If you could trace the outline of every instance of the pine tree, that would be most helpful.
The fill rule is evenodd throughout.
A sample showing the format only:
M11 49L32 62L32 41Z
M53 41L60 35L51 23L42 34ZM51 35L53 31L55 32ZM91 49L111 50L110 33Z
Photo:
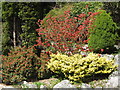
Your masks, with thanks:
M96 18L95 21L92 26L94 28L90 30L90 34L91 33L89 38L90 40L88 42L89 48L90 46L92 50L93 49L94 52L98 52L101 53L100 51L101 49L105 51L102 53L109 53L113 52L114 46L114 45L116 42L118 35L117 36L117 31L118 27L117 27L116 23L114 23L111 16L109 16L111 15L105 12L107 11L103 10L99 10L98 12L102 12L100 14L95 17Z

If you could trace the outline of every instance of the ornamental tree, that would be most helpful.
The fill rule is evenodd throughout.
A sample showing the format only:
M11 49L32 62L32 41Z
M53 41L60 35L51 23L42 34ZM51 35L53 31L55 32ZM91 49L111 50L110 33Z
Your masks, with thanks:
M37 46L42 46L44 48L45 52L49 52L56 53L57 51L63 53L70 54L77 53L80 51L78 50L83 50L82 45L88 42L88 40L87 38L89 34L88 31L93 21L90 19L92 18L97 14L99 13L97 12L95 13L89 12L88 15L83 13L78 15L78 16L71 18L70 15L70 11L66 11L65 10L64 15L57 16L55 17L51 17L50 15L46 18L48 18L45 23L43 20L38 20L37 24L38 24L40 28L36 29L36 32L37 30L39 36L37 40L36 39L37 43ZM79 23L78 21L79 19Z

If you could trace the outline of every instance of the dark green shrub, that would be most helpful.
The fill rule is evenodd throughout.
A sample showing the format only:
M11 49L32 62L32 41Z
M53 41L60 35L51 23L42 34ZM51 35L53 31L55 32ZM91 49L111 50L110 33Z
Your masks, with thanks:
M87 14L89 12L95 12L97 10L102 8L103 6L102 2L76 2L78 3L74 3L72 8L71 11L71 16L76 16L82 13Z
M47 21L49 18L49 16L54 17L62 15L64 15L64 12L71 9L72 5L73 4L65 4L63 7L59 8L55 8L49 11L49 12L45 17L43 20L45 23L44 23L46 26Z
M3 83L10 84L14 84L20 82L24 80L30 81L35 80L39 78L42 78L43 74L45 71L45 62L33 52L34 48L34 47L27 48L25 47L16 47L14 50L10 51L11 52L7 55L9 56L3 56L2 59L2 75Z
M73 17L74 17L82 13L87 14L89 13L87 12L95 12L97 10L102 8L103 6L104 5L100 2L79 2L75 3L68 3L64 4L61 8L55 8L50 11L46 16L44 19L44 21L45 21L50 18L47 18L49 15L53 17L59 16L64 14L64 11L69 11L70 10L71 11L70 15Z
M102 52L105 53L111 53L111 50L112 52L114 48L113 47L114 43L115 44L117 37L118 36L116 32L117 28L116 23L114 23L111 16L109 16L111 15L105 12L107 11L103 10L99 10L98 12L102 12L98 15L94 17L96 18L92 26L92 30L91 28L90 33L91 33L89 38L90 40L88 42L89 48L90 46L92 50L93 49L94 52L99 52L100 54L100 49L102 49Z

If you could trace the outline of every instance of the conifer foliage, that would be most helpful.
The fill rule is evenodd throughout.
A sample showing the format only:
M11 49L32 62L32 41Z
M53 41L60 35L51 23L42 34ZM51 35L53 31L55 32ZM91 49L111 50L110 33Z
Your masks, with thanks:
M101 54L100 50L102 49L102 52L106 53L110 53L112 49L113 52L113 48L115 43L118 36L116 31L117 29L116 23L114 23L111 16L109 16L111 15L105 12L107 11L103 10L99 10L99 12L102 12L96 16L94 17L96 18L92 26L93 27L90 31L90 33L91 33L89 38L90 40L88 42L89 47L91 47L94 51L95 52L100 52Z

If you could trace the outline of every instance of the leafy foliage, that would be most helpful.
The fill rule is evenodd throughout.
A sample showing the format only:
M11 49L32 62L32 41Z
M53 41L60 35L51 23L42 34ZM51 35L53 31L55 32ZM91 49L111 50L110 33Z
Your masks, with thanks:
M118 43L120 42L119 39L120 41L120 21L119 23L120 19L119 17L120 15L119 11L120 9L120 3L118 2L104 2L104 8L108 13L112 13L110 14L113 20L117 25L119 28L117 31L117 32L119 36Z
M59 8L54 8L51 10L49 12L44 19L44 20L48 18L45 18L49 16L49 15L53 17L63 15L64 13L64 11L69 10L71 9L72 5L73 4L65 4L63 7Z
M74 3L72 8L71 11L71 16L75 17L76 16L82 13L87 14L89 12L95 12L100 9L102 9L103 5L102 2L76 2L78 3Z
M16 43L16 46L24 46L24 45L28 47L29 46L31 46L35 44L36 43L35 41L37 37L37 34L35 30L38 26L37 27L36 23L39 18L42 19L51 8L50 6L54 6L54 3L44 2L2 2L2 8L3 24L4 24L3 27L3 38L4 36L3 41L6 41L2 43L3 47L3 54L6 55L9 51L10 47L13 47L14 45L13 43L15 39ZM15 36L16 38L13 37L13 33L14 31L16 35ZM14 19L15 17L15 21Z
M43 75L46 71L45 72L46 67L45 69L45 62L46 62L43 58L42 60L42 55L41 58L39 57L33 52L34 48L34 47L27 48L25 47L16 47L14 50L10 51L11 52L7 55L9 56L2 56L2 65L3 65L2 69L2 73L3 83L10 84L14 84L18 82L20 82L24 80L28 80L29 81L40 78L43 78L44 75Z
M109 52L115 43L117 36L116 32L117 28L116 24L113 21L109 14L104 11L100 10L102 13L96 16L96 21L94 15L98 14L97 10L102 8L103 4L100 2L80 2L73 4L69 4L61 9L57 8L50 11L44 19L43 18L50 9L49 5L53 7L54 3L50 4L51 3L33 2L35 3L29 2L15 2L17 3L9 2L3 2L3 12L2 10L3 17L3 43L3 53L9 56L3 56L2 60L3 64L2 70L3 70L2 76L3 78L3 83L9 84L13 84L25 80L37 79L44 78L48 77L49 72L46 68L46 64L50 58L49 54L58 52L65 53L72 56L69 57L66 55L59 54L55 55L51 55L52 58L48 64L48 68L55 73L62 75L67 78L74 81L79 81L83 80L87 77L91 77L92 75L103 74L109 74L115 70L117 66L113 66L113 60L107 61L105 57L100 57L94 54L90 54L86 57L79 55L74 53L84 50L81 46L89 41L89 45L95 52L99 52L100 49L105 52ZM13 30L15 30L16 38L15 38L17 46L28 46L26 47L17 47L8 53L13 44L14 37L13 36ZM36 56L34 45L36 43L35 40L37 41L37 46L42 47L45 51L45 53L39 51ZM35 30L38 26L35 23L36 21L39 26L38 30L37 28L38 36ZM38 20L38 18L42 19L44 20ZM71 11L65 11L69 9ZM89 33L88 31L89 29L91 29ZM94 19L96 22L93 23ZM32 45L33 47L28 48ZM63 4L61 3L59 7ZM90 32L90 37L88 38Z
M115 21L120 28L120 21L119 23L120 19L119 17L120 15L119 11L120 9L120 3L118 2L104 2L104 8L107 12L111 13L111 15L113 19L114 23Z
M35 44L35 40L37 39L37 35L35 31L35 30L37 27L36 23L39 18L43 18L45 16L41 14L41 13L45 14L47 10L43 9L43 10L42 12L42 8L45 8L41 5L44 3L33 2L35 3L28 2L24 2L26 3L20 3L18 4L20 11L18 13L19 18L22 20L22 26L21 24L22 32L20 35L22 40L22 45L29 46L31 46ZM49 6L48 8L49 11ZM49 3L47 4L49 5Z
M9 48L10 50L12 45L13 47L13 18L17 16L18 8L16 5L16 3L11 3L5 2L3 3L2 1L2 15L3 27L2 32L3 30L3 36L2 41L5 41L3 42L2 43L2 47L3 49L2 50L3 54L7 54L9 52Z
M99 10L99 12L102 12L96 16L95 17L96 19L92 26L94 28L90 30L90 34L91 33L89 38L90 40L88 42L89 48L90 46L93 50L94 48L95 53L96 52L102 53L100 51L100 49L104 49L104 53L111 53L111 49L114 49L111 47L115 47L112 45L114 45L116 41L118 36L116 30L117 32L118 27L117 29L116 23L114 23L111 16L109 15L111 14L107 14L106 11L102 10Z
M104 75L109 74L118 68L115 68L118 66L114 65L114 61L112 60L108 60L104 57L101 57L97 54L95 54L91 53L87 55L89 56L84 57L81 55L77 54L70 56L64 55L59 53L56 55L57 54L52 54L50 55L51 57L50 61L47 66L49 70L50 69L53 72L59 75L60 76L62 76L69 79L70 80L77 82L79 82L84 81L84 80L96 75Z
M38 24L40 28L37 29L36 31L37 31L39 36L37 40L36 40L38 44L36 45L41 46L46 50L44 51L49 52L47 51L54 53L56 53L58 51L62 53L68 53L66 54L76 53L80 51L78 50L83 48L81 48L82 44L87 43L88 39L87 41L86 39L89 34L88 31L92 23L93 22L89 19L92 18L97 14L98 14L98 12L94 13L89 13L90 17L89 15L88 18L86 14L81 14L76 17L71 18L69 13L71 12L69 11L65 11L64 15L62 15L54 17L49 16L46 18L50 18L45 22L44 20L38 20ZM78 22L79 19L82 22Z

